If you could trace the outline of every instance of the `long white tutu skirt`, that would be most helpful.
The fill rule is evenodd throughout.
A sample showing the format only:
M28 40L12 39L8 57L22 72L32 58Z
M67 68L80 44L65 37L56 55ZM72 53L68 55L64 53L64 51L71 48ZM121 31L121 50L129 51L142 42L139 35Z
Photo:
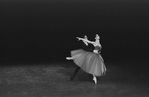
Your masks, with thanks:
M106 70L106 67L104 63L103 59L100 54L97 54L93 52L90 52L80 49L76 50L71 51L71 56L73 59L76 65L77 65L83 70L86 72L96 76L100 76L104 74L105 74Z

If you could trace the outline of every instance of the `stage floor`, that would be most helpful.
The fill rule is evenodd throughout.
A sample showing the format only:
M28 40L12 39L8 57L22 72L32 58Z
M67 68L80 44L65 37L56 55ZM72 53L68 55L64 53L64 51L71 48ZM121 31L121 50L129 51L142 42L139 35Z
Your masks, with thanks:
M78 74L76 76L74 80L74 82L68 82L68 81L70 77L73 73L75 68L75 64L72 62L56 62L58 63L42 64L25 64L6 66L0 67L0 97L148 97L149 95L149 87L147 78L147 75L137 69L131 70L133 68L128 66L132 64L133 63L108 63L106 64L107 70L107 71L106 75L99 78L98 83L97 85L90 81L89 80L88 74L80 70Z

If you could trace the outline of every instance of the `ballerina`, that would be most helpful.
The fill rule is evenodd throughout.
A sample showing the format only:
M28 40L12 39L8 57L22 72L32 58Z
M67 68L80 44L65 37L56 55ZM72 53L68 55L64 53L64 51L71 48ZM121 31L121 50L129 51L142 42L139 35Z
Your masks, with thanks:
M82 40L87 46L89 42L91 44L95 47L93 51L94 52L90 52L80 49L71 51L71 57L66 57L67 60L73 60L76 65L78 66L75 71L73 75L70 80L72 81L79 70L80 68L84 71L88 73L93 75L93 80L95 83L96 85L97 83L97 79L96 77L104 75L106 71L106 67L104 63L104 61L100 53L101 51L102 45L101 47L100 40L100 36L97 34L96 33L95 40L96 41L89 41L86 35L85 34L84 38L77 37L78 40Z

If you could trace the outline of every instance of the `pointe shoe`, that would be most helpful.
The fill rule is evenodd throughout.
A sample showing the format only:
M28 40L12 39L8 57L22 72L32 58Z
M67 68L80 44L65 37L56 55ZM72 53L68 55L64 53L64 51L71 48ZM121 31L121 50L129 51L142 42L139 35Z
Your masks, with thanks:
M96 85L97 83L97 79L94 75L93 79L95 83Z
M70 57L66 57L67 60L72 60L74 58Z

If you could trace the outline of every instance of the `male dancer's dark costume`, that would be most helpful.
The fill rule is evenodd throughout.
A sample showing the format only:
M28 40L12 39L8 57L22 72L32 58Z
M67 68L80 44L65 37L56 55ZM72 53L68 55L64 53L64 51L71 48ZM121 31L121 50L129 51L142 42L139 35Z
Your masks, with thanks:
M93 52L93 50L90 44L88 44L88 48L84 43L80 42L83 44L81 44L82 48L83 49L90 52ZM70 82L72 82L78 72L79 72L80 68L81 67L77 66L74 72L69 81ZM93 78L92 74L89 74L89 79L92 80Z

